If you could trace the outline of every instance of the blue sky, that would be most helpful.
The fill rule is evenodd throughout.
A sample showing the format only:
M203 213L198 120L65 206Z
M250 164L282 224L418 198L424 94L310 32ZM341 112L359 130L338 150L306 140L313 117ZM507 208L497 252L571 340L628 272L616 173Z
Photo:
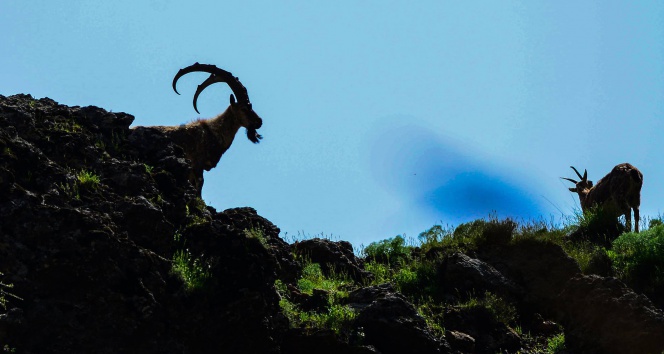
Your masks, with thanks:
M455 224L489 215L550 219L572 214L579 204L559 176L574 177L569 165L588 170L590 180L598 180L618 163L631 162L643 172L642 215L658 216L664 195L664 167L661 141L664 115L664 3L657 1L417 1L337 1L333 2L293 1L43 1L0 1L0 95L28 93L38 98L48 97L67 105L94 105L135 115L135 125L177 125L198 118L190 102L196 87L207 75L191 74L179 81L180 97L171 90L171 79L180 68L197 62L214 64L239 76L264 124L259 132L266 138L256 146L240 135L215 169L205 175L204 200L218 209L250 205L289 234L325 235L350 241L356 246L401 234L414 237L436 223ZM227 108L229 89L222 84L209 87L199 98L200 117L212 117Z

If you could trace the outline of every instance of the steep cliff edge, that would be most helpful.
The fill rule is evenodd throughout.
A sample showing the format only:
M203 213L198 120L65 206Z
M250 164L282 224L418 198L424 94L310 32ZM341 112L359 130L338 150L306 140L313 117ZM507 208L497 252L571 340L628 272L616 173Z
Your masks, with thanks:
M258 239L247 237L247 228L260 230L266 237L278 239L278 228L249 208L229 210L221 213L205 206L187 181L188 167L181 149L150 131L135 132L129 129L134 117L123 113L110 113L95 107L66 107L46 98L36 100L26 94L0 98L0 270L2 283L14 285L7 292L21 298L7 297L7 305L0 322L0 342L22 352L142 352L275 352L279 345L273 341L285 327L274 286L276 264ZM191 291L172 265L175 253L197 261L214 281L208 281L203 289Z

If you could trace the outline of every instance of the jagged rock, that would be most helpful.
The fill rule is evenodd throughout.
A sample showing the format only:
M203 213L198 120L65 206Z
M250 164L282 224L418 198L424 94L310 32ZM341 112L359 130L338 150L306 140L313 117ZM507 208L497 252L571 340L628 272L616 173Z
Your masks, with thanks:
M347 304L359 312L364 309L376 300L381 299L396 293L396 291L391 283L386 283L378 285L360 288L355 290L350 293L347 299Z
M485 307L478 306L476 307L471 307L451 308L446 311L444 318L445 324L445 328L451 328L469 335L475 340L475 350L479 353L493 353L503 351L514 352L520 348L521 344L519 336L511 329L504 324L498 321L492 313Z
M539 313L535 313L531 321L529 328L534 334L538 334L543 335L549 337L557 334L562 332L562 328L559 324L555 322L550 320L545 320Z
M487 291L512 298L522 296L522 289L519 289L512 281L508 279L492 266L478 259L472 258L462 253L454 253L445 260L443 267L443 274L444 284L447 292L456 295L465 296L469 294L482 294Z
M528 307L532 307L537 310L547 312L558 295L566 285L567 281L575 275L580 273L580 269L576 261L569 257L559 245L531 239L525 239L507 246L487 248L480 250L480 258L493 266L502 274L513 280L516 284L524 289L524 299Z
M440 353L449 351L448 343L443 339L437 339L430 333L424 320L417 312L413 305L407 301L403 295L390 291L390 286L377 286L357 290L349 294L348 302L351 307L360 310L354 325L362 328L365 335L365 341L372 345L382 353L386 354L397 353Z
M464 333L452 330L448 330L445 332L445 336L450 345L452 349L462 353L475 353L475 339L469 335Z
M301 264L294 259L291 250L291 246L279 237L280 229L270 221L258 215L255 209L247 207L235 208L228 209L216 215L218 219L231 224L242 231L256 229L264 238L268 246L267 250L277 262L277 274L278 278L287 283L294 283L301 273Z
M615 278L605 278L593 275L589 276L578 275L570 280L558 297L557 302L558 306L557 310L565 327L565 333L566 343L587 353L659 353L664 351L664 314L652 304L648 298L642 295L638 295Z
M0 281L15 285L10 291L21 299L10 297L7 310L0 307L0 343L25 353L116 352L166 353L233 352L277 353L288 323L281 313L274 284L279 266L274 256L288 250L268 250L261 242L245 235L246 219L267 232L269 245L279 248L278 229L249 209L231 211L232 217L206 208L188 181L189 168L180 149L157 134L128 129L134 117L123 113L110 113L96 107L68 107L47 99L36 100L26 94L0 98L0 227ZM203 288L188 291L182 279L173 272L172 256L177 250L186 250L212 275ZM99 179L86 185L80 181L81 171L88 171Z
M373 275L363 269L359 259L354 255L352 245L346 241L340 241L336 242L325 239L317 238L308 240L300 241L293 244L293 251L297 254L309 258L310 261L321 265L321 269L325 275L329 275L334 272L337 274L345 274L357 282L362 283L365 279L370 279Z

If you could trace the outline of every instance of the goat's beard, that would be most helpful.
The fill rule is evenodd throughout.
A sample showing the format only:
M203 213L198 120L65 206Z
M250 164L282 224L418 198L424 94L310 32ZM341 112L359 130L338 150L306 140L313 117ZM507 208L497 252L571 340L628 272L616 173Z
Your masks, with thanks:
M247 128L246 132L249 140L254 143L259 143L260 141L263 137L259 134L257 133L256 129L251 128Z

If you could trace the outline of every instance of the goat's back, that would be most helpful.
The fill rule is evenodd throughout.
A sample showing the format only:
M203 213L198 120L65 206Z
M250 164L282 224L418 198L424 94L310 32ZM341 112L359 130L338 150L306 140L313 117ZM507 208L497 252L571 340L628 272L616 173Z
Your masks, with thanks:
M624 163L615 166L610 173L598 181L592 191L593 197L595 203L604 203L612 199L618 201L626 201L629 206L638 208L640 205L640 193L643 182L643 174L635 167L628 163Z

